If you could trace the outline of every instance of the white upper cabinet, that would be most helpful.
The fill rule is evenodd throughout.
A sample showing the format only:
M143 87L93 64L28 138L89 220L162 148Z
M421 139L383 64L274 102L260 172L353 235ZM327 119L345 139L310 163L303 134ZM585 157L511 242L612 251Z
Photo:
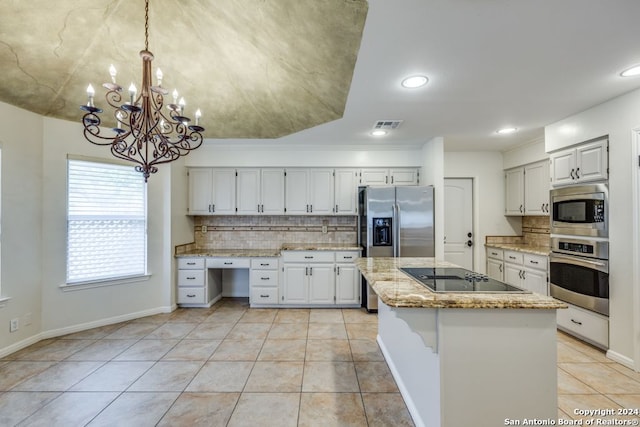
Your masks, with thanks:
M549 191L550 189L549 164L548 160L541 161L505 171L505 215L510 216L541 215L549 215Z
M189 170L189 202L188 215L226 215L235 214L235 169L194 168Z
M357 189L359 181L358 170L354 169L335 169L335 213L341 215L357 215Z
M603 138L592 142L583 144L576 147L556 152L550 154L551 164L552 186L559 186L594 181L604 180L608 178L608 138Z
M236 193L237 203L237 213L244 215L266 214L273 215L284 215L284 169L256 169L244 168L237 170L237 189Z
M394 168L390 169L384 168L369 168L360 170L360 185L382 186L387 185L419 185L419 170L416 168Z
M329 169L314 168L312 169L287 169L285 181L286 214L291 215L330 215L334 213L334 192L333 169Z
M505 171L505 215L514 215L519 216L524 215L524 168L521 167L513 169Z
M524 166L524 197L525 195L524 205L525 215L549 215L549 200L550 182L549 161L543 161Z

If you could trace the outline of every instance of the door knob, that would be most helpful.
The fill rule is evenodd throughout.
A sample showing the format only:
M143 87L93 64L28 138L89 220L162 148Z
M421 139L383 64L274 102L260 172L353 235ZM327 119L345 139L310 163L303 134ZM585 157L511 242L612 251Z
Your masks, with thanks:
M472 247L473 246L473 242L470 240L468 240L466 244L467 244L468 247Z

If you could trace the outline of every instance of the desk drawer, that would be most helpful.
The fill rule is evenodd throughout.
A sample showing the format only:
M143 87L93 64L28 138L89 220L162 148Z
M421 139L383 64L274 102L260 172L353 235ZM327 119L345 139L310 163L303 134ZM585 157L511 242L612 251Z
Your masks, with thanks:
M205 270L178 270L178 287L204 287L205 281Z
M200 288L178 288L178 304L202 304L206 303L205 292L204 287Z
M335 255L333 251L283 251L282 255L283 259L283 262L303 262L307 263L320 262L329 262L333 263L335 259Z
M250 275L250 286L269 286L269 287L278 285L278 270L251 270Z
M251 258L207 258L207 268L219 268L223 269L226 268L250 268Z
M251 290L251 304L278 304L278 287L253 287Z
M255 258L251 260L251 269L278 269L278 258Z
M178 269L204 269L205 265L205 258L178 258Z

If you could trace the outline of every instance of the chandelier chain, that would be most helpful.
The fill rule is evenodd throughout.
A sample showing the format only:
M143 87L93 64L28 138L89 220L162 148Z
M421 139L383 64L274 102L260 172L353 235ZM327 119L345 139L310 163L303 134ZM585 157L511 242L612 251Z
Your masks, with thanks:
M148 45L148 41L149 25L148 20L149 22L149 0L145 0L145 50L149 51Z

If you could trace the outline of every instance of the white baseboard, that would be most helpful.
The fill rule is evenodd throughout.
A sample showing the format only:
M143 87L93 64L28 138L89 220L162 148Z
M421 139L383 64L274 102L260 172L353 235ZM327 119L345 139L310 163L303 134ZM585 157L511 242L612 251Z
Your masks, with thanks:
M50 330L41 332L4 348L0 349L0 357L4 357L15 352L34 344L42 340L61 336L122 322L162 313L169 313L175 310L175 305L154 308L133 313L107 318L85 323L57 329Z
M607 350L606 355L606 357L631 369L635 371L636 370L634 360L628 357L611 350Z

